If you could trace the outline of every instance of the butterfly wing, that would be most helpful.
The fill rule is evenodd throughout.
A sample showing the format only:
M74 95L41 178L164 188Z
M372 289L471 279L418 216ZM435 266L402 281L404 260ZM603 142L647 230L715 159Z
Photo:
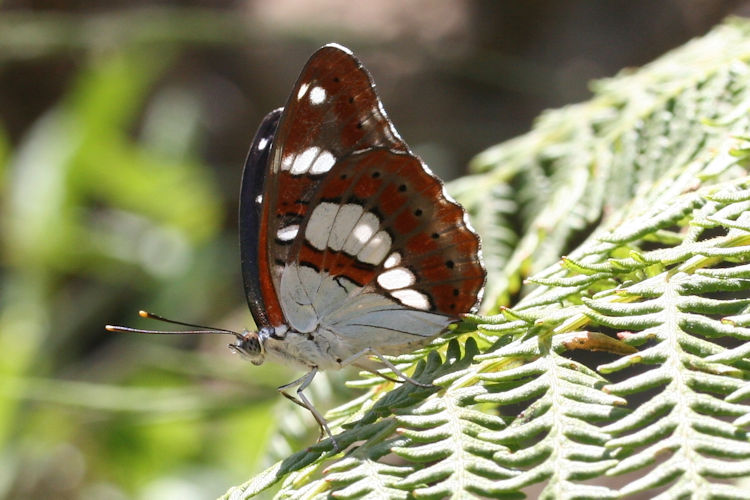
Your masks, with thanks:
M267 174L268 162L273 141L283 109L279 108L269 113L263 120L256 133L247 156L242 177L239 210L239 225L241 261L243 280L247 301L257 327L270 326L270 320L267 313L261 290L259 275L259 253L258 236L261 224L260 222L264 183Z
M284 324L284 315L277 297L283 267L298 248L293 245L296 235L295 231L306 217L312 199L327 171L335 162L357 150L380 146L407 152L407 147L390 124L375 93L373 81L361 63L345 48L331 43L313 54L302 71L287 102L276 133L264 190L266 196L258 236L260 246L259 263L260 287L269 319L273 325Z
M464 210L446 195L441 182L408 149L388 119L377 96L370 75L348 50L330 44L314 54L303 70L280 120L271 154L260 231L261 247L258 264L267 266L259 285L272 323L288 321L301 332L324 323L343 336L360 338L361 332L381 329L383 335L402 341L405 329L415 330L420 337L436 335L459 314L472 310L477 304L485 276L479 255L479 239L464 219Z
M381 353L395 354L410 350L442 331L461 314L472 310L478 305L485 278L485 271L481 263L479 240L466 221L463 209L445 194L441 182L429 173L418 157L381 148L375 148L356 153L336 164L320 186L311 203L312 210L300 227L296 260L286 266L282 278L281 294L287 319L299 331L312 331L320 325L346 339L347 346L353 353L376 345Z
M404 306L454 317L477 308L486 273L481 263L479 238L467 222L464 210L444 190L443 185L415 155L379 148L374 148L354 154L337 164L321 186L312 204L314 209L304 228L305 241L303 251L299 253L300 263L308 262L335 276L344 275L361 287L361 293L379 293L398 300ZM329 199L339 204L335 216L327 216ZM327 226L331 228L327 237L322 236Z

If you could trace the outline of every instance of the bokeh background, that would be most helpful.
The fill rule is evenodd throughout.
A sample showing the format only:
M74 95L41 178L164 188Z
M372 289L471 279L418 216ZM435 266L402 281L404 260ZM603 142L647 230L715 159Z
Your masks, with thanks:
M298 375L281 366L254 367L228 352L223 336L198 338L107 334L102 327L107 323L156 328L135 315L141 307L178 319L240 330L253 325L242 292L236 231L237 196L244 155L257 125L268 111L283 104L306 58L318 47L333 40L352 48L373 74L385 107L404 138L443 178L465 175L470 158L484 148L527 131L541 110L587 99L589 81L648 61L706 31L730 14L750 15L748 1L561 1L496 2L489 0L352 1L348 0L124 1L0 0L0 499L212 499L261 470L274 459L315 440L314 422L277 394L274 388ZM340 376L314 383L313 396L322 410L358 392L341 387Z

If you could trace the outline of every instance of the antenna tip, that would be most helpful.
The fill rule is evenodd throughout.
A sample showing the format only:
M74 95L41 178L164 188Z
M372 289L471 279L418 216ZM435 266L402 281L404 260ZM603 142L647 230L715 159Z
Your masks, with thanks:
M140 317L144 318L148 318L151 316L148 312L144 310L140 310L138 313Z
M108 332L113 332L117 331L117 327L112 325L105 325L105 330L110 331Z

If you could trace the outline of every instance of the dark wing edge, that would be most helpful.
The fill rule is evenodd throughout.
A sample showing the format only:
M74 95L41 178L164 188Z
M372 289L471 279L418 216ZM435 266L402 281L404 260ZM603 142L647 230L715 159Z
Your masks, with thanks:
M261 269L259 265L259 252L263 244L259 240L261 225L261 206L270 153L279 122L283 113L283 108L279 108L268 113L261 123L257 130L247 156L242 175L239 209L239 234L242 276L247 301L252 315L257 327L272 326L263 298L260 277L263 272L268 273L269 269Z

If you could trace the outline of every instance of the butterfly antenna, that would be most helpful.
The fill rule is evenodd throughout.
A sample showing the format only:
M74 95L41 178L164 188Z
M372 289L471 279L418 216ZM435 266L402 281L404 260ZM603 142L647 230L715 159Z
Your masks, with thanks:
M141 310L139 314L142 318L153 319L168 323L195 328L192 330L173 330L171 331L138 329L129 327L110 325L105 326L106 330L112 332L120 332L150 334L225 334L233 335L238 338L242 338L242 334L231 330L211 327L174 320L169 319L156 314Z

